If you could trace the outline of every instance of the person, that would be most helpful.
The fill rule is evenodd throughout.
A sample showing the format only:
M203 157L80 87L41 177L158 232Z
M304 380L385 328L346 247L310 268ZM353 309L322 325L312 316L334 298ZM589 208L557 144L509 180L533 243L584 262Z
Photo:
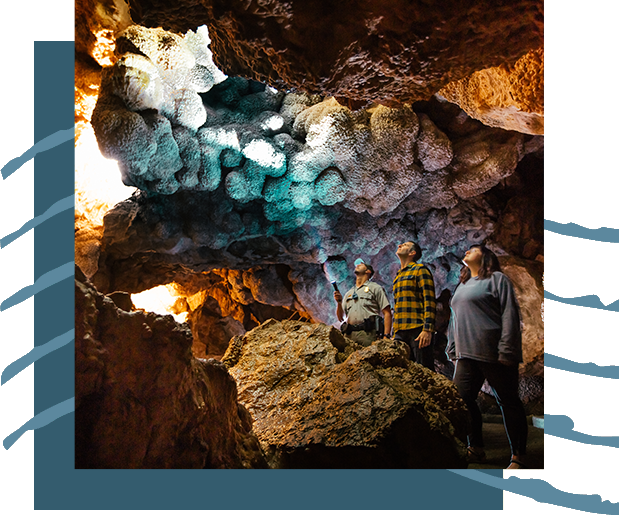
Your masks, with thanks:
M401 266L393 282L394 308L394 320L393 325L394 339L406 342L411 350L411 360L424 366L434 371L433 337L436 311L436 306L434 282L432 274L426 266L418 262L422 255L421 249L417 243L410 241L399 244L396 254L400 261Z
M334 298L337 304L336 314L339 321L347 320L342 326L343 333L348 334L351 339L363 346L369 346L376 339L382 337L377 326L381 313L384 318L384 333L390 334L392 321L391 307L384 288L370 280L374 273L372 266L359 261L354 270L355 277L355 286L348 291L343 298L339 291L334 291Z
M482 416L476 400L485 378L489 384L502 413L504 425L511 449L511 459L508 469L516 469L525 467L524 457L526 453L527 425L525 410L518 394L518 365L522 360L522 349L519 308L511 281L501 270L497 256L483 245L474 245L465 254L459 283L451 300L451 314L446 352L450 359L456 362L453 380L470 413L470 425L468 439L469 460L480 463L485 457L482 429Z

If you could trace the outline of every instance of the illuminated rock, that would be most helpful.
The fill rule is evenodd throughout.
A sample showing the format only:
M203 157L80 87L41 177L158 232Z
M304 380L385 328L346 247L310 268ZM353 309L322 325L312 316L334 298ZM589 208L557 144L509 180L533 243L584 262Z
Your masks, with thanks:
M503 65L475 72L469 77L450 83L439 91L439 95L459 105L472 117L481 121L486 125L516 131L527 134L544 134L544 128L544 58L543 47L531 51L518 60L513 66Z
M500 257L501 268L513 283L520 309L520 313L523 326L522 331L523 370L530 370L532 374L543 375L543 371L535 370L535 363L541 359L543 365L544 342L543 299L543 263L538 261L520 259L509 256Z
M338 207L377 217L397 212L401 204L410 212L424 211L430 208L452 208L459 198L471 198L483 193L514 172L518 163L527 152L523 136L484 128L459 132L444 124L436 107L418 116L409 106L396 109L378 105L353 112L333 99L294 93L287 94L239 77L231 77L201 93L200 102L208 116L202 126L182 120L165 106L169 104L184 105L189 80L168 68L180 60L180 71L192 70L196 60L186 43L191 34L184 38L161 30L129 27L119 39L118 54L133 49L147 54L166 87L159 114L130 111L143 103L140 89L124 88L122 95L112 88L119 81L105 80L93 121L103 153L119 160L125 182L148 192L169 195L179 190L216 192L222 184L224 196L239 204L260 203L267 227L253 215L248 215L265 234L283 236L312 223L315 206ZM213 228L191 239L213 249L221 249L242 232L233 211L230 219L234 230L209 236ZM321 261L342 251L328 245L316 252ZM123 61L148 58L128 53L107 74L113 75ZM133 101L125 97L132 92L137 96ZM187 108L188 113L197 113L201 109Z
M497 226L512 192L527 192L524 175L516 173L522 160L538 152L544 143L522 134L484 126L441 97L395 108L369 103L362 109L351 109L350 104L308 93L280 91L247 78L218 76L211 59L206 28L183 35L133 25L118 38L117 65L106 70L93 122L102 152L118 160L124 181L146 192L112 210L106 221L97 286L136 291L138 283L152 285L157 275L172 280L181 268L198 273L220 267L244 269L275 265L289 266L295 306L319 321L335 322L332 294L322 266L329 259L342 259L348 268L360 256L376 266L376 278L388 291L398 263L393 254L396 243L405 239L419 240L424 248L424 259L435 274L437 291L454 289L463 251L471 245L492 237L497 228L505 236L507 225ZM122 63L138 63L153 76L153 89L132 87L132 74L122 71ZM278 283L261 293L262 299L280 299ZM157 112L140 109L156 102L159 81L163 92ZM527 257L540 251L541 242L525 242ZM513 249L508 237L497 235L498 249ZM190 105L199 101L207 117L190 119L202 111ZM249 305L250 288L237 293ZM343 279L342 289L352 285L352 277ZM526 67L520 65L520 77L526 77ZM531 161L541 170L540 157ZM129 221L118 222L128 213Z
M170 3L166 0L131 0L134 22L150 27L162 27L180 34L201 24L209 25L216 64L228 74L247 77L279 87L352 100L363 105L372 102L399 104L427 99L448 83L467 77L476 71L507 63L512 64L529 51L540 47L543 41L543 3L538 0L519 0L499 5L487 0L471 4L452 0L438 4L431 2L403 2L384 0L370 3L354 0L343 5L322 8L280 0L265 2L218 2L211 0Z
M361 350L332 327L292 321L277 322L270 320L233 342L224 360L238 385L240 402L248 408L254 420L254 430L267 454L271 467L298 468L455 468L466 467L465 448L462 442L465 432L466 410L453 384L444 378L408 360L408 346L393 341L383 340Z
M191 356L192 339L187 325L179 325L169 316L119 310L111 299L97 292L78 270L76 274L76 325L75 329L76 359L75 413L76 423L76 468L255 468L266 467L258 442L252 431L251 417L237 401L237 390L233 379L219 362L197 360Z

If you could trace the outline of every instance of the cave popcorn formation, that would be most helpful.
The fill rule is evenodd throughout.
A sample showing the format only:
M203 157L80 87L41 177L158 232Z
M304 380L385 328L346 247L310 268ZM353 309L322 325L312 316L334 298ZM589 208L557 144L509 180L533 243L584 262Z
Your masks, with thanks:
M206 411L219 398L236 401L235 383L213 356L231 368L226 356L253 337L265 345L263 365L284 374L267 383L285 388L286 396L272 390L277 401L300 400L281 378L290 378L290 364L299 361L300 394L316 381L303 376L350 361L339 382L348 407L350 379L382 388L371 369L362 378L353 375L363 363L397 368L386 384L401 382L404 351L394 342L354 351L337 331L332 281L344 292L354 284L353 265L359 258L375 267L375 280L388 291L399 263L394 253L398 242L414 239L423 247L423 262L433 271L437 293L437 339L447 324L449 295L457 283L463 253L471 244L486 241L501 257L502 266L515 284L523 312L526 374L543 373L543 328L538 310L543 300L541 273L543 256L543 138L531 136L543 133L543 101L533 106L527 92L543 91L543 50L536 52L542 69L529 67L531 51L510 68L521 53L542 43L528 0L503 10L455 8L440 12L430 5L391 9L360 4L344 31L334 31L328 12L308 25L322 37L304 41L298 27L308 19L288 4L282 17L281 3L226 4L225 12L214 12L209 1L185 6L136 0L125 13L88 4L98 17L115 16L100 27L87 16L77 17L98 40L96 49L76 30L77 91L100 93L92 122L104 156L117 160L124 183L140 190L111 209L97 228L76 219L76 330L77 358L76 415L86 415L82 437L97 423L97 433L82 442L82 458L95 459L100 451L106 454L105 467L234 467L240 464L204 450L221 450L228 444L262 457L261 444L249 434L253 423L241 406L215 407L217 415L232 415L219 426ZM157 287L168 298L158 308L128 294ZM324 421L311 413L341 414L322 402L308 411L310 425ZM213 50L226 73L256 78L226 77L213 64L205 22L210 26ZM126 418L126 388L134 391L133 418ZM364 399L359 399L360 427L370 428ZM104 412L89 398L94 389L107 398ZM264 371L250 353L248 371L262 378ZM331 382L323 388L328 402L336 390ZM186 325L150 312L172 313ZM254 416L254 431L264 426L262 416ZM283 412L279 406L266 411L278 419ZM91 66L90 58L105 67L100 91L101 68ZM478 95L483 81L492 97ZM100 439L101 428L118 441ZM243 465L265 466L258 460L243 460ZM158 407L154 419L143 407ZM80 271L106 296L97 294ZM315 443L315 426L306 433ZM133 22L176 31L140 27ZM454 84L454 69L464 78ZM427 412L428 403L413 395ZM408 19L422 29L405 27ZM240 389L248 382L235 376ZM139 374L118 373L130 367ZM464 43L475 52L460 52ZM393 36L394 23L403 30ZM504 63L487 72L481 68ZM297 440L304 455L306 442ZM480 77L465 77L478 69ZM347 427L352 418L339 419Z
M377 104L354 112L330 98L296 92L285 92L242 77L227 77L213 65L206 26L184 36L133 25L117 37L117 62L103 71L101 91L92 121L103 155L118 160L124 184L139 187L147 196L128 201L134 208L118 206L117 211L140 209L147 226L159 228L155 234L141 237L144 248L179 257L180 263L201 263L197 271L213 267L249 268L258 264L285 263L296 269L303 263L320 265L306 272L316 291L303 293L298 281L293 283L296 296L317 320L332 321L328 309L309 299L330 289L321 265L331 259L344 262L338 277L347 285L343 271L361 254L375 264L378 279L388 286L395 271L394 244L403 239L418 239L437 279L437 292L452 287L463 249L492 235L497 217L479 196L512 174L526 153L538 150L522 134L488 128L459 115L446 123L444 114L416 113L409 104L397 109ZM119 236L108 231L106 245L111 249ZM136 233L149 233L137 218L133 224ZM475 213L480 206L486 215Z
M422 183L424 175L436 173L449 165L454 155L451 142L426 114L419 117L408 107L393 109L380 105L353 113L334 99L295 93L284 94L264 85L238 77L227 79L214 65L207 46L210 41L205 26L182 37L162 30L131 26L119 35L117 42L118 61L104 75L101 96L93 119L103 154L121 162L124 183L152 192L171 194L179 190L216 190L225 174L225 194L242 203L260 199L266 201L264 212L271 221L286 212L291 220L317 203L327 207L339 203L356 212L368 211L373 217L391 212ZM488 155L486 160L487 189L514 169L501 167L500 158ZM461 198L471 195L459 181L456 192Z

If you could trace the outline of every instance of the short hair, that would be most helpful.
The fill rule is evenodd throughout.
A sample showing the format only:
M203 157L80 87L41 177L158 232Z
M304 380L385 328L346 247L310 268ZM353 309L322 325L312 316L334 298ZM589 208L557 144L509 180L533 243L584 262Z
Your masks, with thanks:
M366 269L370 272L370 278L374 275L374 271L373 267L369 264L364 264L366 265Z
M422 253L422 251L419 245L415 242L411 240L412 241L408 241L412 244L411 249L413 251L415 251L415 259L417 260L421 259Z

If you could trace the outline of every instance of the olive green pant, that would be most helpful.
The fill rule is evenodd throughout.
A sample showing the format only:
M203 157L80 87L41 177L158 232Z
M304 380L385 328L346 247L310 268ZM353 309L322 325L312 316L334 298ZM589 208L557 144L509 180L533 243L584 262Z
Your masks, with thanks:
M368 332L362 330L360 331L353 331L349 336L349 338L364 347L370 346L374 340L377 340L376 334L375 330Z

